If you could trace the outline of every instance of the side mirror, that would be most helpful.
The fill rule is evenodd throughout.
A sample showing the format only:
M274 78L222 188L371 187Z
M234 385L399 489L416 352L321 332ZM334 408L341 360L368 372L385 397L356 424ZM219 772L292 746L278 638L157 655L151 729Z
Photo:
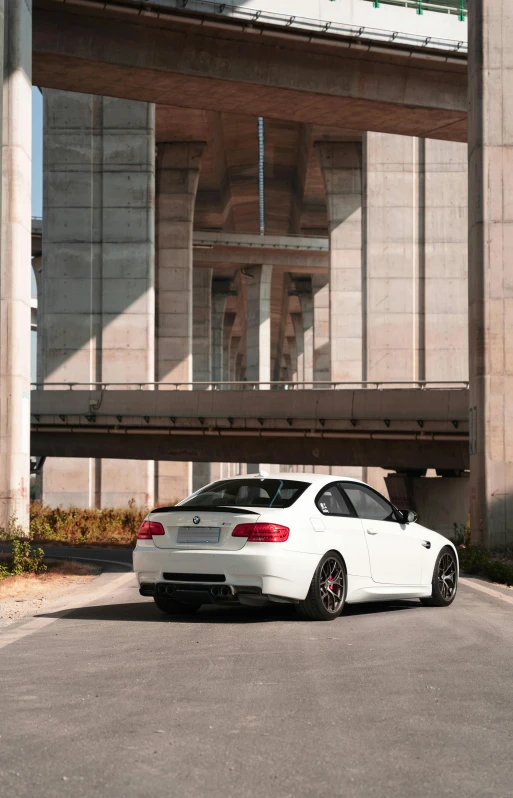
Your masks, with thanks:
M418 514L416 512L409 510L411 511L403 511L402 514L402 518L404 523L407 524L414 523L416 522L418 518Z

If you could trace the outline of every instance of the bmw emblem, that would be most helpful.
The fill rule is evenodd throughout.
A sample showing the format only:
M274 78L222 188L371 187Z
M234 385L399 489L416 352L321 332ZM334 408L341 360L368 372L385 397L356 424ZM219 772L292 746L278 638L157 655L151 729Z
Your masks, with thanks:
M195 516L193 519L193 523L196 525L200 523L200 518L199 516Z

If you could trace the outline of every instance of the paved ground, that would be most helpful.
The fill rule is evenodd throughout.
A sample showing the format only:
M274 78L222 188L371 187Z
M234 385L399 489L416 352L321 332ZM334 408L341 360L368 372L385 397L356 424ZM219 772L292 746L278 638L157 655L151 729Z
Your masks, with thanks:
M350 609L334 623L303 623L287 610L204 609L195 618L179 621L160 615L151 600L140 598L130 574L104 574L102 592L91 607L83 596L75 609L0 629L0 781L2 796L21 796L156 796L243 798L247 796L343 796L363 798L425 798L430 795L508 798L513 794L513 604L464 586L451 609L428 609L415 602L380 608L376 605Z

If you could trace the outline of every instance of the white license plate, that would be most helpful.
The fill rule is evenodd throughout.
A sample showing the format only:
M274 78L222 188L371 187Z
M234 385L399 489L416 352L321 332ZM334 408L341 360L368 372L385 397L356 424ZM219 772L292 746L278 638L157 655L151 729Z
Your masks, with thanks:
M219 542L220 536L220 528L208 527L196 528L198 527L178 527L177 544L215 544Z

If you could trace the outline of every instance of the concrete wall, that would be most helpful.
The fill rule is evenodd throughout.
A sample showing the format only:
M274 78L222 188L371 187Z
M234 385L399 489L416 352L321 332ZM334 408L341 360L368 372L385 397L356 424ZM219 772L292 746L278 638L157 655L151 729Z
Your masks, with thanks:
M42 300L44 306L41 374L46 383L63 381L92 382L154 382L154 106L143 103L49 90L44 92L44 202ZM121 470L115 460L50 460L44 466L43 500L48 503L88 507L123 506L133 497L140 506L153 502L153 462L126 461Z

